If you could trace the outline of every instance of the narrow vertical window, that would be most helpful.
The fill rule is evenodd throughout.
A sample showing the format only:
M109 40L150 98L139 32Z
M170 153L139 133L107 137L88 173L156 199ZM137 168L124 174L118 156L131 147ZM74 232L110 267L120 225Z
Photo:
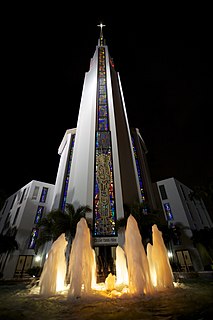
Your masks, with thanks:
M173 220L173 216L170 205L169 203L164 203L163 206L164 204L164 209L166 214L166 218L168 222L169 221Z
M31 234L30 240L28 248L30 249L34 249L35 248L36 240L38 237L38 230L37 228L33 228Z
M69 159L67 165L65 176L63 189L61 203L61 210L63 211L65 210L67 195L68 188L70 175L72 159L74 146L75 138L75 134L73 134L71 138L71 144L70 148Z
M19 203L21 204L23 200L26 190L26 187L23 191L22 195L21 196L20 202Z
M168 199L167 194L165 188L165 186L163 185L159 185L160 194L162 199L163 200L164 200Z
M29 186L26 190L24 198L24 200L26 200L29 192Z
M131 137L132 139L132 146L135 160L137 171L139 182L141 194L142 200L144 203L145 199L144 190L142 178L141 170L140 166L137 152L134 139L135 138Z
M37 224L41 219L43 214L44 208L44 206L38 206L34 222L34 224Z
M14 204L16 198L16 194L13 198L10 209L11 210Z
M45 203L48 191L48 188L44 187L43 187L40 199L40 202Z
M18 207L16 213L12 224L14 225L16 222L20 209L20 207Z
M38 195L39 190L39 186L35 186L32 197L32 200L36 200Z
M116 236L116 231L115 227L116 215L115 197L114 188L113 165L112 157L111 134L110 130L108 106L107 89L106 66L106 53L104 47L100 47L98 53L98 70L97 93L97 113L96 120L95 155L95 166L94 189L94 229L93 227L94 236Z

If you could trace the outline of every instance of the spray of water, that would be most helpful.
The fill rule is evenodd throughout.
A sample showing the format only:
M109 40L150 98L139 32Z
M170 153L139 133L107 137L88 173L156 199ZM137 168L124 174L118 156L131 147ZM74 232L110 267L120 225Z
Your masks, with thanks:
M42 273L40 279L39 286L40 284L40 294L47 296L52 295L59 291L64 290L65 281L66 269L65 250L67 245L67 242L65 238L65 234L64 233L59 236L59 237L52 245L52 246L48 254L48 258L45 262Z
M156 225L152 225L152 231L153 245L149 244L148 243L147 252L147 256L148 258L151 275L153 285L158 289L162 289L169 288L173 287L173 275L168 256L166 247L165 246L162 236L162 234L158 229Z
M128 268L129 286L129 292L135 294L149 294L153 292L153 289L147 257L142 243L142 239L136 221L131 214L128 219L125 234L125 251L127 259Z
M85 218L81 218L77 225L76 234L74 239L72 245L70 256L69 267L70 287L68 293L68 297L81 297L82 293L87 294L91 293L92 285L95 281L94 277L96 277L96 267L95 256L94 251L91 246L90 231L87 225Z
M116 249L116 275L109 274L104 283L100 284L96 284L96 265L95 252L91 246L91 240L90 231L84 218L81 218L77 225L76 234L71 248L68 275L70 285L68 291L68 297L79 297L83 295L89 295L93 290L109 292L110 290L116 297L125 292L132 294L152 294L154 291L173 287L173 276L166 249L162 236L156 225L152 226L153 240L153 245L148 244L147 249L147 255L146 255L136 220L131 214L128 219L125 234L125 243L124 250L118 245ZM51 248L40 279L40 293L46 295L51 295L64 288L64 284L66 272L65 251L67 242L63 233L53 244Z
M126 258L124 250L119 246L117 246L116 249L116 285L128 285L129 283L127 265Z

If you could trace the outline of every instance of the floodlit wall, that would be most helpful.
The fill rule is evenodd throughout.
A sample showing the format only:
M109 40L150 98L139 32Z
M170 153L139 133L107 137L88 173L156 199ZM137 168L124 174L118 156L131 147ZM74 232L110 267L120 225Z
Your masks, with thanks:
M20 256L26 257L31 255L32 259L27 259L28 263L24 265L29 267L33 266L35 254L32 241L32 232L36 227L36 221L50 211L53 195L54 185L38 181L33 180L15 193L6 200L6 206L0 211L0 232L5 234L10 230L16 228L16 236L15 238L18 244L18 250L13 251L10 255L5 254L0 262L4 278L11 278L15 276L21 276L22 272L27 271L20 264L20 272L16 272L18 260ZM48 191L42 199L43 188ZM30 249L30 242L32 247Z
M174 228L180 232L179 240L172 242L172 247L174 258L181 257L180 261L184 264L184 253L186 259L192 260L193 268L196 271L203 270L203 267L201 259L197 250L194 246L192 239L193 234L193 230L198 230L206 228L212 228L212 222L208 213L202 200L196 200L191 197L193 190L184 185L184 184L173 178L162 180L157 182L157 186L165 216L169 227L175 230ZM190 254L187 256L188 252Z

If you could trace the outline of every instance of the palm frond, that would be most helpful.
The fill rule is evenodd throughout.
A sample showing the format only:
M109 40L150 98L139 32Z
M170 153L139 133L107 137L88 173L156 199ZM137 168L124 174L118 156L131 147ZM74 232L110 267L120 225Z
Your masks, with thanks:
M45 217L41 219L37 226L39 227L39 237L37 240L36 246L38 247L42 245L46 242L52 240L56 240L64 232L67 238L75 236L76 228L78 222L81 218L85 216L87 212L91 212L90 206L81 206L77 209L71 204L66 204L66 208L64 212L59 209L50 211Z

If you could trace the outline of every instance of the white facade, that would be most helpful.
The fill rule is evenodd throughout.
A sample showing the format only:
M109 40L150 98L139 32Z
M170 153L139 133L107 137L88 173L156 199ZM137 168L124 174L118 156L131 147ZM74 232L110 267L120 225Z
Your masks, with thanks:
M94 189L94 172L95 164L94 160L95 156L95 142L97 103L97 81L98 73L97 75L98 61L98 47L97 45L93 59L92 59L89 72L86 72L83 89L77 125L74 150L73 155L67 201L69 203L73 203L77 207L81 205L88 205L93 209ZM114 106L112 94L112 83L110 71L108 47L104 45L106 52L106 64L107 84L109 119L111 130L112 146L112 150L114 170L114 179L116 199L117 218L123 217L123 203L118 153L115 118L114 113Z
M197 200L190 196L193 194L193 190L184 185L184 184L173 178L162 180L157 182L157 186L165 216L166 219L170 228L177 227L180 233L180 239L177 239L176 243L173 243L173 255L182 266L184 268L194 269L195 271L204 269L197 250L194 247L191 239L193 235L192 231L206 228L212 228L213 224L207 211L202 199Z
M16 228L16 240L18 244L18 250L16 250L9 255L4 255L0 262L1 268L1 272L3 272L4 278L10 278L15 276L19 276L25 273L25 271L38 263L35 261L34 242L37 236L36 224L40 218L50 211L51 207L54 188L54 185L38 181L33 180L8 198L5 203L0 213L0 233L6 234L9 228L10 229ZM34 230L34 237L31 235Z
M70 129L66 131L58 150L58 154L60 155L60 159L59 164L55 185L54 192L53 196L52 209L57 209L62 207L63 205L63 201L67 202L66 201L66 195L68 190L64 190L67 189L68 185L66 185L66 181L67 177L69 183L69 178L68 174L70 174L70 168L68 168L69 164L71 167L73 149L71 148L73 147L72 142L75 137L76 131L76 129Z
M2 219L0 231L6 232L7 222L12 227L17 227L16 239L20 245L20 249L4 259L4 275L8 277L24 272L26 268L35 265L33 248L29 248L30 238L33 229L36 233L35 217L40 209L41 205L40 200L41 193L43 188L49 188L43 214L53 209L59 209L64 210L66 203L73 204L75 208L87 205L93 210L87 216L93 223L93 243L99 253L109 261L111 248L113 257L117 243L123 246L124 240L123 234L117 234L116 225L116 220L124 216L124 205L132 205L137 202L149 202L154 209L154 198L152 192L152 186L145 157L147 151L138 129L130 130L125 105L119 74L115 71L113 62L109 54L108 49L101 35L90 65L90 69L85 76L77 124L77 128L67 130L61 143L58 151L60 159L55 186L41 182L33 181L7 199L6 204L1 213L0 219ZM33 198L35 186L39 187L37 198Z
M150 176L144 159L146 151L145 145L141 137L138 129L130 130L119 75L115 70L106 45L101 44L99 39L99 44L96 48L95 52L90 64L90 69L85 75L77 125L76 129L67 130L59 148L60 162L58 171L53 199L53 209L60 209L65 210L65 203L72 203L75 208L86 205L92 209L92 212L87 214L87 218L93 221L93 226L102 224L105 231L94 232L93 237L95 245L116 245L121 242L113 230L112 221L124 217L124 204L131 205L136 202L149 201L143 196L146 193L153 207L154 199L151 188L152 188ZM107 118L104 129L100 125L101 117ZM99 206L97 210L97 189L99 190ZM96 160L106 158L101 164ZM133 146L132 140L134 136L135 146ZM102 102L103 96L105 100L104 107ZM103 194L99 189L105 188ZM138 163L136 165L136 150ZM100 212L100 222L97 217ZM102 111L105 115L99 115ZM102 174L96 173L102 170ZM107 138L103 139L104 133ZM103 141L107 141L106 146ZM142 188L142 178L144 183ZM112 193L114 198L111 200ZM139 166L141 169L139 175ZM101 146L97 147L100 142ZM103 108L100 113L100 108ZM105 197L104 201L101 200Z

